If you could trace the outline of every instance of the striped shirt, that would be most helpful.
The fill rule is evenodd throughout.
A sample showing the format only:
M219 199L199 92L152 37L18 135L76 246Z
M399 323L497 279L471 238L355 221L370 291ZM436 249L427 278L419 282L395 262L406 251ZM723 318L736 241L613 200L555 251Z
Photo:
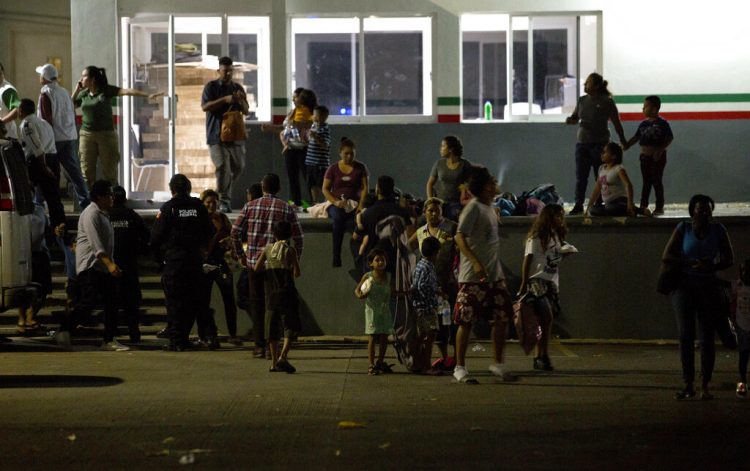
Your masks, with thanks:
M327 168L330 164L329 155L331 140L330 126L326 123L320 124L314 123L310 131L307 152L305 162L305 166L314 166Z
M284 201L273 195L265 195L246 204L232 227L231 233L235 254L239 257L245 256L249 267L253 267L266 245L271 244L276 240L273 234L273 223L282 220L287 220L292 225L292 237L297 254L301 257L303 246L303 233L300 224L292 207ZM242 233L247 233L247 251L243 253L242 244Z

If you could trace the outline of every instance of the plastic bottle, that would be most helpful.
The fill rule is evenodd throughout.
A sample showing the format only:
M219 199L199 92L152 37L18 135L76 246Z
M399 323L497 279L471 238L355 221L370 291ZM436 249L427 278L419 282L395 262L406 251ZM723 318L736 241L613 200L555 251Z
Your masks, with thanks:
M492 103L488 100L487 100L484 105L484 117L486 121L491 121L493 118L493 110Z

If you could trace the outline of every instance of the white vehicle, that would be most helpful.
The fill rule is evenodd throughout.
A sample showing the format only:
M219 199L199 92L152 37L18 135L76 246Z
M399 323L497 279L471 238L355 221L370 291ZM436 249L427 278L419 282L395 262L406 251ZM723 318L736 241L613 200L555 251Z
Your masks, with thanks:
M31 240L30 221L34 206L32 198L32 188L27 175L25 159L20 146L16 143L0 139L0 312L30 303L36 295L37 289L31 282Z

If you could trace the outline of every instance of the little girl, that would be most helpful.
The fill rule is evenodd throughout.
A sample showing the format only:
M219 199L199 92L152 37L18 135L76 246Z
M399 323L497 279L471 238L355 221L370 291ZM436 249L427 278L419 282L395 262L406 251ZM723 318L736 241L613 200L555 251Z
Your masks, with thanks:
M367 260L372 271L365 273L355 289L355 295L360 299L365 299L365 334L370 336L368 344L369 375L377 375L381 373L392 373L390 367L383 361L387 347L388 336L391 332L393 323L390 309L391 287L390 276L386 270L386 254L383 250L375 248L368 255ZM375 343L379 345L378 359L375 363Z
M633 203L633 190L631 182L625 169L622 165L623 155L623 148L615 143L611 142L605 145L601 158L603 163L599 168L597 181L590 197L585 215L614 217L619 216L635 216L636 212ZM603 204L595 204L602 195Z
M558 266L563 257L578 250L563 241L567 233L563 207L556 204L549 204L541 210L527 236L521 273L521 284L518 294L526 302L533 303L534 309L540 319L542 335L536 347L536 356L533 363L534 370L554 371L548 355L548 348L553 318L560 313L558 300L559 282Z
M737 337L739 354L739 369L740 381L737 385L736 389L736 393L739 398L743 399L747 397L747 368L750 357L750 259L746 259L740 266L740 278L733 283L732 290L732 298L733 304L732 309Z
M264 280L265 296L265 336L268 341L271 355L271 362L270 372L282 371L288 373L293 373L297 370L287 361L291 338L297 336L301 329L298 307L298 297L293 278L300 276L300 268L296 249L290 246L289 240L292 234L291 223L282 219L273 225L273 231L276 241L272 244L267 244L257 261L253 270L258 271L265 270ZM281 351L277 351L279 340L283 335L283 345Z

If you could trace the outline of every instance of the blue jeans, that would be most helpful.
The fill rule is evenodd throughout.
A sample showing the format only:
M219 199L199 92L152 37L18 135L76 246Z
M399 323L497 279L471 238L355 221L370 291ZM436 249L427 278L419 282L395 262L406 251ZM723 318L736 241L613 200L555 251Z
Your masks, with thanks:
M582 206L586 197L587 182L589 177L590 171L593 170L594 181L596 181L598 170L602 163L601 156L605 143L577 143L575 152L576 162L575 206Z
M333 245L332 249L333 257L333 263L339 266L341 265L341 249L343 242L344 235L348 225L355 220L356 211L347 212L343 209L330 205L327 210L329 216L332 220L333 229L332 230L333 234L332 237Z
M694 343L696 336L696 319L700 330L700 347L702 378L703 383L707 384L711 380L715 361L715 347L714 343L716 319L719 310L722 305L720 289L714 278L700 279L689 277L672 294L671 299L678 326L683 379L686 384L693 384L695 377Z

